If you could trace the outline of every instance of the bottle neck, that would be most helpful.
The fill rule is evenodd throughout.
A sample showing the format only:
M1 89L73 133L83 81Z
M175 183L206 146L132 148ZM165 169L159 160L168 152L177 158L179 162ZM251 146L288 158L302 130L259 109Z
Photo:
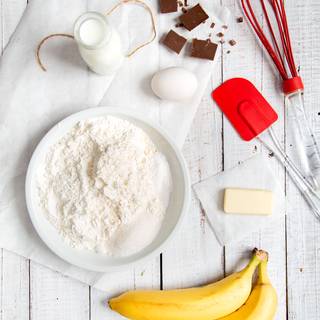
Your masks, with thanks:
M97 12L86 12L79 17L76 21L74 27L74 36L79 46L83 47L89 50L94 50L99 49L105 46L110 40L112 33L112 27L108 22L105 16Z

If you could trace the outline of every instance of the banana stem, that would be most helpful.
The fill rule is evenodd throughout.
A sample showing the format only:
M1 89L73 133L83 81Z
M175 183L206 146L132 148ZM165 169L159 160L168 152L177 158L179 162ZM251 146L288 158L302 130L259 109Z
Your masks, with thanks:
M263 250L258 250L256 247L253 251L253 254L257 256L260 260L261 261L268 261L268 252L267 252Z
M270 282L267 271L267 261L263 261L259 264L258 269L258 284L269 284Z
M244 272L247 273L253 273L257 266L261 264L261 262L267 262L268 260L268 254L267 252L263 250L259 250L255 248L253 251L253 255L250 262L249 263L244 269Z

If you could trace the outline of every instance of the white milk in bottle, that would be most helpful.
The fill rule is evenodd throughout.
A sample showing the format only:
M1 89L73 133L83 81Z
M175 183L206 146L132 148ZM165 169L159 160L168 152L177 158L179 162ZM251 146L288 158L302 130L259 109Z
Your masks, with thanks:
M110 24L105 16L97 12L87 12L80 16L77 20L74 27L74 37L77 42L80 53L83 59L92 70L97 73L103 75L109 75L115 73L120 67L123 61L124 56L120 37L118 33Z

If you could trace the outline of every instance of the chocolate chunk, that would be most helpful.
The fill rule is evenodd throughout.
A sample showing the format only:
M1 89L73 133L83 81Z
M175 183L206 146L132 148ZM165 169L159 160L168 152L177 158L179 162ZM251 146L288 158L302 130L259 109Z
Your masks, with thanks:
M176 12L178 8L177 0L159 0L160 8L160 12L163 13L167 13Z
M221 32L220 32L216 35L220 38L224 37L224 34Z
M203 40L193 39L192 44L191 52L191 56L194 57L211 60L214 60L215 55L217 48L218 44L213 43L209 40Z
M214 28L215 24L213 21L210 26L210 28Z
M182 9L181 9L183 13L186 13L187 11L187 9L183 7ZM182 25L183 25L183 24L182 23Z
M180 27L183 27L183 24L182 23L178 23L174 26L178 28Z
M184 0L184 6L187 7L188 5L188 4L187 0Z
M236 41L232 39L232 40L229 41L229 44L232 46L236 45Z
M243 17L238 17L237 20L238 23L242 23L244 21Z
M163 44L178 54L179 54L181 50L185 44L187 40L183 37L178 34L172 30L170 30L163 41Z
M190 31L192 30L203 22L207 20L209 17L199 4L197 4L197 5L188 10L188 11L179 17L180 20L183 24L186 29Z

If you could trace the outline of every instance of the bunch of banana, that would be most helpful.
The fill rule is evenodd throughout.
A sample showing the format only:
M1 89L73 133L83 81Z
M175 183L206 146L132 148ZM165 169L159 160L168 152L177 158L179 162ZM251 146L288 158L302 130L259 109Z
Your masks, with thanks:
M235 273L215 283L203 287L162 291L158 290L146 291L130 291L110 300L109 303L111 309L130 319L135 320L213 320L222 318L224 320L269 320L273 319L277 304L277 297L275 292L268 279L266 272L266 267L268 255L265 251L255 249L251 260L243 270ZM253 273L259 264L259 279L257 284L251 294Z
M236 311L225 317L218 319L221 320L271 320L274 318L277 306L277 295L275 290L271 284L269 278L267 274L267 261L262 261L258 267L258 279L257 283L253 289L248 299L243 306Z

